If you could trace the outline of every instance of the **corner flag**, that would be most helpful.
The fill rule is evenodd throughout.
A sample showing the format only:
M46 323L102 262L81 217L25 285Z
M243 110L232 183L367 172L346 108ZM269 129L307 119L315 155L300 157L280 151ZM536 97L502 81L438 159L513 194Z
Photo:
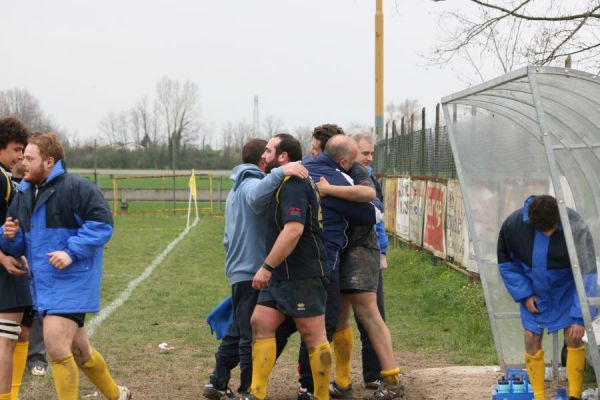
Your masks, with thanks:
M189 186L191 195L193 200L197 201L197 194L196 179L194 170L192 170L188 186Z
M191 213L192 201L194 202L195 208L196 219L198 219L197 190L195 172L192 168L192 170L188 185L190 191L189 193L188 210L186 227L190 227L190 217Z

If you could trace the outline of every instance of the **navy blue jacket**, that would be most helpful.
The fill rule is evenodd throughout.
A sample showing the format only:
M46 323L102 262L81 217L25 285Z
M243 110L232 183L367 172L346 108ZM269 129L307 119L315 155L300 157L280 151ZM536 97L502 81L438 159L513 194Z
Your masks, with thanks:
M39 187L37 199L35 201L35 186L25 180L20 183L7 215L20 220L20 228L15 238L11 240L5 238L2 231L0 235L0 244L3 251L15 257L26 256L29 262L32 279L32 293L36 310L41 312L64 313L79 313L98 312L100 304L100 294L103 248L112 236L113 224L110 210L99 189L91 182L79 176L66 173L61 160L54 167L46 181ZM60 250L65 251L73 260L72 264L61 270L51 265L47 253Z
M320 202L323 216L323 238L328 257L329 267L333 270L338 263L339 253L347 244L348 239L345 233L350 221L364 225L374 225L376 221L374 205L370 203L362 203L352 202L329 196L322 197ZM330 184L340 186L350 186L351 184L348 177L340 169L336 162L324 153L322 153L316 157L308 157L304 159L302 163L308 170L310 175L315 182L319 182L321 177L325 177Z

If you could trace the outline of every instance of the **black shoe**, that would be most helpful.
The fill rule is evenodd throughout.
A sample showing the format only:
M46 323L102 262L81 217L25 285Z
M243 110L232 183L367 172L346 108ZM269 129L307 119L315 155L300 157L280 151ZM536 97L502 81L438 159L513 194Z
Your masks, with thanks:
M385 384L385 380L376 391L372 395L364 397L364 400L389 400L398 399L403 397L405 393L405 389L402 384L394 385Z
M365 381L364 386L367 389L378 389L382 382L382 379L375 379L377 380L369 381Z
M234 395L228 386L224 389L219 389L210 383L204 386L203 393L204 397L210 400L227 400L234 399Z
M334 380L330 384L329 389L330 397L336 399L352 399L353 393L352 384L347 385L349 386L343 387L339 386Z
M300 387L298 391L297 400L313 400L313 396L306 388L302 387Z

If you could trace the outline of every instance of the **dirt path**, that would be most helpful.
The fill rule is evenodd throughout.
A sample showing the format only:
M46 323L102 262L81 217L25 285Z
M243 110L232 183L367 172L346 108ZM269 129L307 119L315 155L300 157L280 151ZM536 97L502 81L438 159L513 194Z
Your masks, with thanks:
M450 366L431 358L412 353L396 353L396 359L400 361L404 383L406 390L405 400L470 400L491 400L491 387L501 374L494 372L494 366ZM297 392L295 369L292 362L284 360L279 360L270 383L269 397L273 400L295 400ZM354 399L361 399L371 392L364 389L362 385L362 376L360 370L360 359L355 357L353 363L353 373Z

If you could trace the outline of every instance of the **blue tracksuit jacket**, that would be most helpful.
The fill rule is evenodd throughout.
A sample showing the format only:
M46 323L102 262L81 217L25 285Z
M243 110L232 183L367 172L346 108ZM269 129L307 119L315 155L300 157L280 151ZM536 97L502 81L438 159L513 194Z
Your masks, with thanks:
M514 301L519 302L522 325L527 330L539 334L546 328L551 332L565 328L573 324L583 325L583 321L568 254L562 224L550 238L535 229L529 224L528 207L534 196L529 196L523 208L514 212L504 221L499 234L497 254L500 273L507 289ZM593 244L591 235L581 216L573 210L568 209L569 218L578 251L579 259L587 295L594 296L597 290L596 264ZM525 300L533 295L537 297L538 314L531 313L524 305Z
M67 173L62 161L58 161L47 179L38 189L37 200L35 198L35 187L29 182L21 181L7 214L20 220L20 228L16 237L8 241L0 231L0 245L5 252L15 257L26 256L29 262L32 281L32 293L35 308L40 312L48 312L60 314L98 312L100 304L100 292L102 269L103 246L110 240L114 228L110 210L99 189L91 182L77 175ZM67 252L73 260L72 264L61 270L49 264L49 258L46 253L61 250Z

